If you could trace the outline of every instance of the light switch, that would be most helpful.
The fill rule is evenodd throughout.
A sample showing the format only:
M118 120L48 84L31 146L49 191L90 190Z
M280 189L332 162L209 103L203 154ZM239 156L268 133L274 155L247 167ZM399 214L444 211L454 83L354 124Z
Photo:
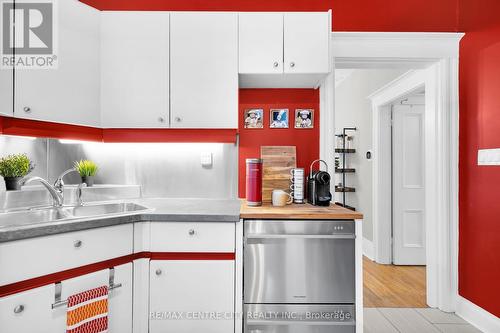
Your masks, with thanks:
M482 166L493 165L500 165L500 149L482 149L478 150L478 165L484 165Z
M202 167L208 168L212 167L213 163L213 159L212 154L211 152L202 152L200 158Z

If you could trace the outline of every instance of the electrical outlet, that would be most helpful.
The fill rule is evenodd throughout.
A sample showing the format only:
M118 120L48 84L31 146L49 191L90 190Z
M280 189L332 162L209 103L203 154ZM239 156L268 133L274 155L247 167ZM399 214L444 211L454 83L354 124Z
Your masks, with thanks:
M481 149L479 150L478 151L478 165L486 166L489 165L500 165L500 149Z
M211 152L202 152L200 156L200 159L202 167L208 168L212 167L213 163L213 157Z

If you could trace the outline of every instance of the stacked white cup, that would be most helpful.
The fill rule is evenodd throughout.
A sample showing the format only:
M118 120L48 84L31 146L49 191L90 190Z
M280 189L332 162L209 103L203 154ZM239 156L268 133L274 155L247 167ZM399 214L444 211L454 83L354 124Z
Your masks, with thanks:
M304 203L304 196L305 198L304 191L304 183L305 173L303 168L293 168L290 173L291 173L291 179L290 177L291 182L290 189L292 191L293 201L295 203Z

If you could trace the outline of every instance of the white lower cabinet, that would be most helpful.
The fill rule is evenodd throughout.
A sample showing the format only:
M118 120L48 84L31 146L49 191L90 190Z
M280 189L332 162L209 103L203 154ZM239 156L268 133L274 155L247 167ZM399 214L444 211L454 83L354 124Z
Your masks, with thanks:
M234 261L230 260L150 260L150 323L149 327L151 333L185 333L199 332L212 333L234 333L234 319L232 315L234 311Z
M54 333L66 331L66 305L52 309L52 305L55 301L56 285L52 284L1 298L0 299L0 332L5 333ZM132 332L132 263L119 266L115 267L115 284L121 283L122 287L110 291L108 309L109 332ZM71 295L109 284L109 268L100 271L61 281L61 300L65 300Z
M53 284L20 293L0 298L0 331L3 333L20 333L29 332L48 333L63 332L58 324L58 320L54 316L54 312L51 308L51 305L54 301L55 289Z

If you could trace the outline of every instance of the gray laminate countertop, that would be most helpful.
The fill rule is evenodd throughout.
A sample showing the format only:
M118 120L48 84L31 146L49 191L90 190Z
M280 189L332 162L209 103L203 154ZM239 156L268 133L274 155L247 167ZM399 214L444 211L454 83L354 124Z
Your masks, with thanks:
M43 223L38 223L23 225L16 225L15 221L6 225L0 224L0 243L30 238L69 232L123 224L146 221L165 222L235 222L239 220L240 216L240 200L208 199L174 198L141 198L139 199L130 199L125 201L139 204L149 209L145 211L135 212L105 216L98 216L90 218L75 218ZM88 205L100 204L95 202Z

